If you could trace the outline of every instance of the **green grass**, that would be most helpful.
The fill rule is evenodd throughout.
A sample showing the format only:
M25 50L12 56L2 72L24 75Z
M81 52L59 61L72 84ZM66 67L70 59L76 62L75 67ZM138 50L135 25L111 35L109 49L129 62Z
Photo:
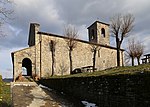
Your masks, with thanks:
M144 64L137 66L133 66L121 67L117 67L109 69L98 71L97 71L90 73L86 72L88 73L82 73L71 75L59 76L55 76L49 78L64 78L79 77L84 77L95 76L110 75L117 75L126 74L133 75L139 73L149 72L150 74L150 64Z
M5 107L10 107L11 105L11 98L10 85L9 85L2 81L2 78L0 78L0 106Z
M0 105L2 101L2 87L3 83L2 80L2 76L0 74Z

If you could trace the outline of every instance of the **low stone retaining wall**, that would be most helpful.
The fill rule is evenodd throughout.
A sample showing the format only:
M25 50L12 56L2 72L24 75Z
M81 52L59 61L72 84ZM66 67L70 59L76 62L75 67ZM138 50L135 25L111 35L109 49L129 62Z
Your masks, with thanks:
M107 76L87 77L83 77L63 78L59 78L43 79L38 82L50 88L51 88L65 93L69 95L77 98L81 100L85 100L90 102L95 103L100 107L149 107L150 105L150 74L148 73L143 73L143 72L138 74L132 75L115 75Z

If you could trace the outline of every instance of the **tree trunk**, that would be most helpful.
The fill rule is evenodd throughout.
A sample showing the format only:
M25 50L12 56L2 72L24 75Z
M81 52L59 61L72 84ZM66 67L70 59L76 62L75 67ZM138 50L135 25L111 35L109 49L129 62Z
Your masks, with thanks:
M138 65L140 65L140 58L138 56L137 59Z
M134 66L134 57L131 57L132 59L131 58L132 62L132 66Z
M117 49L117 65L119 68L120 64L120 42L118 37L116 37L116 43L117 47L116 45Z
M120 50L121 49L117 48L117 65L119 68L120 64Z
M93 57L93 73L95 71L95 67L96 57L96 50L94 50Z
M72 72L72 52L73 51L69 50L69 54L70 66L70 75Z

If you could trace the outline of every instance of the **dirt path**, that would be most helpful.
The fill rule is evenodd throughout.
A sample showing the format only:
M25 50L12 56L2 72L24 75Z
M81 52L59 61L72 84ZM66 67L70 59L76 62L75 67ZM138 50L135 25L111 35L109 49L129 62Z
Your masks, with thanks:
M41 87L34 82L16 82L11 84L12 90L12 103L14 107L83 107L83 105L78 101L76 101L72 99L68 98L64 95L60 93L58 93L53 90L49 90L41 88Z

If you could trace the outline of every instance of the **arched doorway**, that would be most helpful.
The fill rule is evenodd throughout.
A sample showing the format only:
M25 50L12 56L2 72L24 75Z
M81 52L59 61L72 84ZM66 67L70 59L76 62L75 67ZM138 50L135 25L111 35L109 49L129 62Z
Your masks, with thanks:
M22 74L24 75L29 76L32 76L32 63L30 59L28 58L24 58L22 62L22 68L23 68L27 69L25 71L27 72Z

